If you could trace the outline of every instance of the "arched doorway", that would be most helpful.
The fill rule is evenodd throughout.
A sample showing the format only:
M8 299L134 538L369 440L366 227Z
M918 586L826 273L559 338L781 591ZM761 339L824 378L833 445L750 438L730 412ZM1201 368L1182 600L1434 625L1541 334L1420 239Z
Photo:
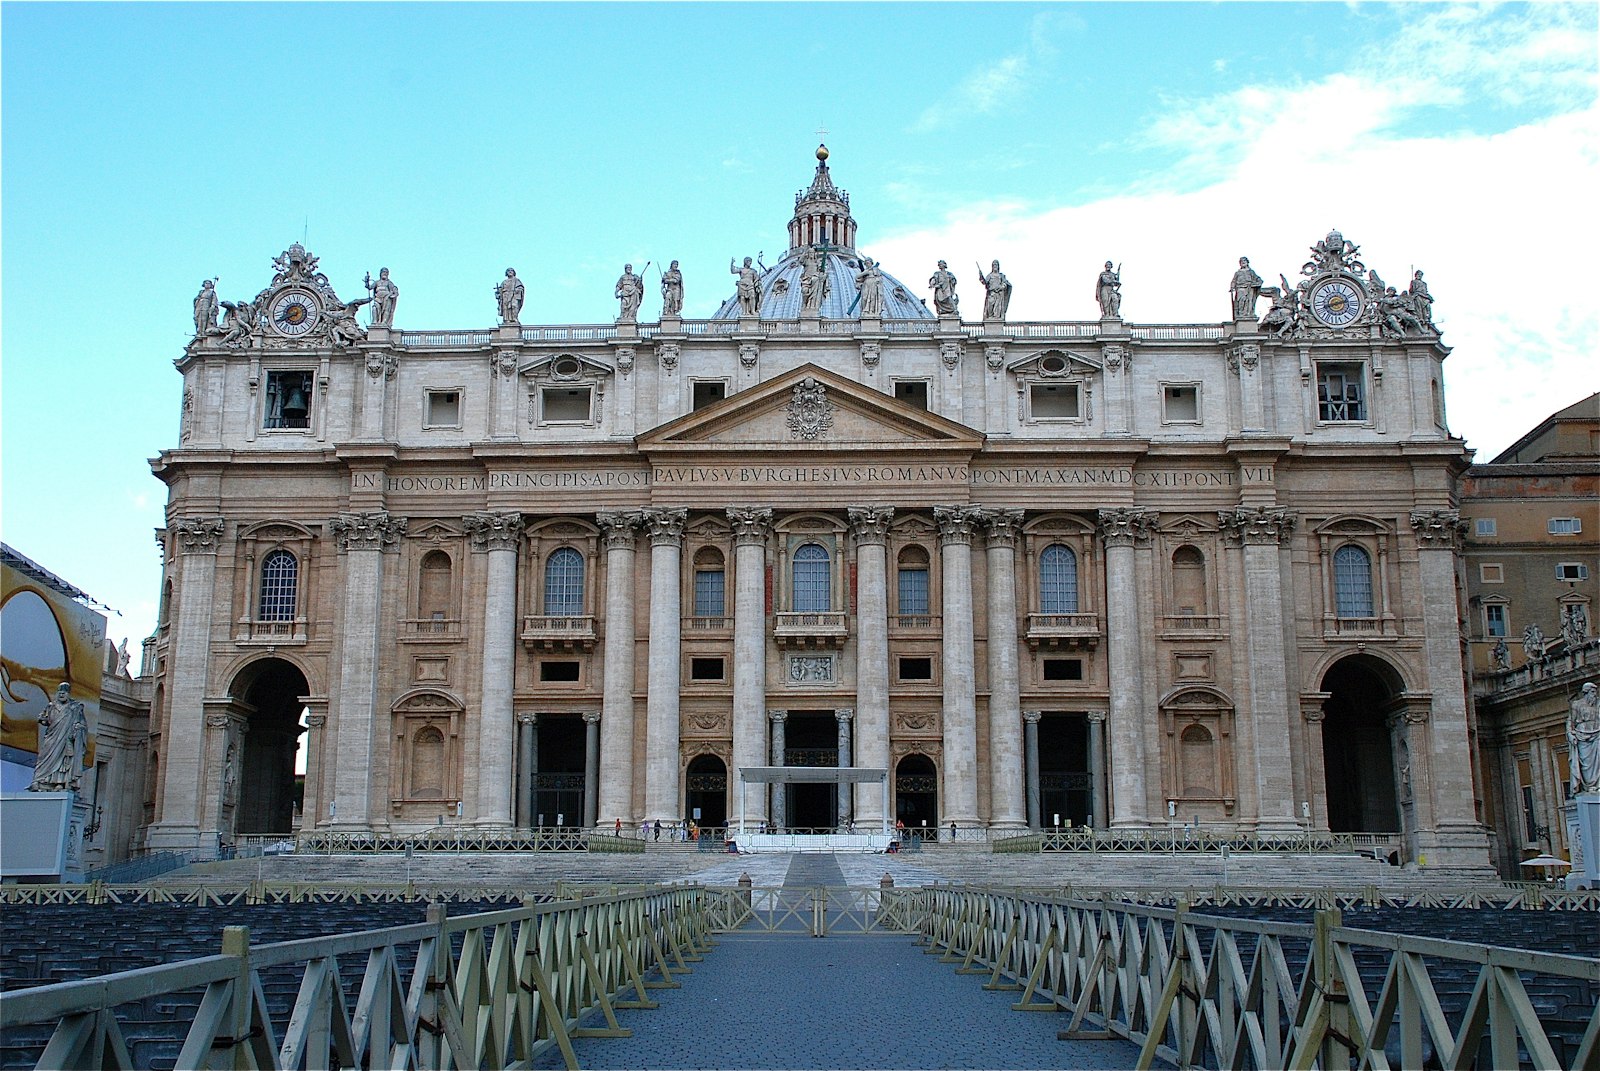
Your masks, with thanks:
M897 822L913 835L937 836L938 814L937 773L932 759L923 754L910 754L901 759L895 768L895 817Z
M1388 720L1403 687L1391 667L1372 656L1358 655L1339 660L1325 674L1320 689L1329 695L1323 706L1322 739L1329 830L1339 832L1399 833L1401 825L1395 768L1396 748Z
M282 659L269 658L248 665L235 679L230 694L246 708L242 737L232 737L223 744L221 782L224 816L231 805L233 812L232 829L237 834L287 834L293 830L295 816L304 804L304 777L297 762L304 706L301 698L311 691L305 677L295 665Z
M727 800L728 784L727 767L719 756L703 753L691 760L687 766L685 778L686 792L686 816L703 828L725 827L727 823Z

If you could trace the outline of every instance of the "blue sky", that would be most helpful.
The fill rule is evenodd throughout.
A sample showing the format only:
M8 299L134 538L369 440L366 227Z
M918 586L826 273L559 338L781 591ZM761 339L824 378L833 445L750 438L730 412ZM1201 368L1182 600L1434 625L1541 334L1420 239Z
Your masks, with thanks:
M1013 319L1092 319L1092 279L1107 257L1124 263L1124 315L1133 322L1221 321L1234 260L1246 254L1264 275L1295 274L1309 244L1337 225L1391 283L1425 267L1452 354L1446 373L1452 427L1487 459L1548 413L1599 387L1596 51L1595 5L1082 4L58 5L8 2L0 10L0 531L7 542L121 610L109 633L138 639L151 628L160 570L150 531L162 523L163 490L145 460L176 444L180 381L171 364L188 338L199 280L217 275L224 298L253 295L270 279L270 259L302 235L340 291L359 296L363 274L388 265L400 287L399 328L486 327L493 321L492 285L509 264L529 283L525 322L601 322L616 313L610 290L623 262L682 260L689 316L706 315L731 291L728 257L781 251L793 193L809 182L818 127L827 126L835 179L851 192L863 248L915 288L940 256L958 268L999 256L1014 284Z

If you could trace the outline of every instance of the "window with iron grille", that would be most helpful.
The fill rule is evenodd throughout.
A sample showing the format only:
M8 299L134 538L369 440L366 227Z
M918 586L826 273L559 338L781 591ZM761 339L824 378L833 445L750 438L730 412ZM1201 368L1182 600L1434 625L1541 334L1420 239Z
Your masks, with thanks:
M831 608L831 579L829 553L822 545L808 542L797 549L794 556L792 569L793 591L793 611L798 612L828 612Z
M296 616L298 563L294 555L286 550L276 550L267 555L262 564L258 616L259 621L293 621Z
M1053 544L1045 548L1039 558L1040 610L1046 614L1059 614L1076 613L1078 609L1078 581L1076 556L1070 548L1060 544Z
M1348 543L1336 551L1333 558L1336 617L1341 618L1369 618L1374 616L1370 557L1365 549Z
M544 612L547 616L582 616L584 599L584 558L578 551L568 546L554 551L547 560L545 575Z
M898 611L900 615L920 616L929 614L929 571L925 568L901 568L898 573Z
M724 617L726 610L725 593L725 571L721 569L697 569L694 575L694 617Z
M1365 409L1363 366L1359 364L1321 363L1318 367L1318 386L1319 420L1327 422L1354 422L1367 420Z

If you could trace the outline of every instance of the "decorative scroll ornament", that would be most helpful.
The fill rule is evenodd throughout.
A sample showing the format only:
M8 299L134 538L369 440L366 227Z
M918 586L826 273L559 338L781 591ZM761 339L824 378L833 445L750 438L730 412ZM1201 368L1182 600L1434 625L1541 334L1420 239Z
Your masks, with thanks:
M1230 511L1218 511L1219 524L1231 538L1245 544L1279 544L1288 536L1296 522L1295 516L1285 509L1264 507L1240 507Z
M625 377L629 375L634 367L636 352L633 347L619 347L616 352L617 367Z
M366 358L366 370L370 377L392 379L396 374L398 366L398 360L394 355L376 352L369 352Z
M518 354L516 350L510 349L502 349L494 353L491 359L491 364L494 371L502 377L510 377L515 374L518 360Z
M808 376L793 388L793 396L788 408L787 423L793 438L814 441L822 437L833 426L833 407L826 397L826 387L814 378Z
M1101 350L1105 368L1110 373L1117 374L1127 367L1131 368L1131 354L1127 347L1120 344L1104 344Z
M384 510L364 513L347 513L331 518L327 525L340 550L382 550L394 544L405 533L408 523L406 518L393 517Z
M773 523L773 510L769 508L746 508L735 507L727 509L727 516L734 533L735 545L764 545L772 533Z
M953 373L959 365L963 355L962 345L957 341L947 340L940 343L940 355L945 367Z
M1410 515L1410 522L1415 532L1419 546L1424 549L1457 550L1461 548L1467 527L1457 511L1445 509L1413 511Z
M1099 510L1098 515L1099 535L1108 546L1130 546L1148 539L1155 525L1155 514L1141 508L1119 508Z
M635 543L635 534L642 524L642 515L636 511L624 511L622 512L601 512L596 515L597 525L601 528L604 545L609 549L632 549Z
M673 545L681 543L687 516L687 508L654 508L641 511L643 525L648 530L652 545Z
M224 530L224 521L220 518L195 518L178 520L171 526L170 531L178 537L180 549L184 552L210 552L215 550Z
M656 353L660 366L669 372L677 369L680 353L680 347L678 343L670 342L662 342L656 346Z
M518 550L524 524L521 514L512 512L503 513L477 512L463 516L463 524L468 533L474 548L480 550Z
M848 507L846 513L851 532L858 545L881 544L886 542L887 533L894 514L894 507L882 506L871 507Z
M1001 371L1004 363L1005 347L997 344L985 345L984 351L987 367L993 372Z
M753 369L757 364L759 357L759 345L753 342L743 342L739 344L738 355L742 366L747 369Z
M881 344L876 342L862 342L860 346L861 360L864 367L871 369L877 367L881 358Z
M1261 352L1260 345L1253 343L1243 343L1233 347L1229 352L1227 358L1228 367L1235 375L1240 374L1242 367L1245 371L1254 372L1258 365Z

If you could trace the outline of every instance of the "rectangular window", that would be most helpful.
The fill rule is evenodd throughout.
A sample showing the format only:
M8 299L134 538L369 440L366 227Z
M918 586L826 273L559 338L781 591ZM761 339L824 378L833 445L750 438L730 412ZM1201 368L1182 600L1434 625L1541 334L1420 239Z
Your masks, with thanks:
M427 394L426 405L426 427L437 427L459 428L461 424L461 393L455 390L443 391L429 390Z
M692 406L695 411L726 398L727 383L718 379L717 381L694 381L692 389Z
M1083 679L1083 672L1082 661L1077 659L1046 658L1043 662L1043 679L1047 681L1077 681Z
M263 426L268 429L308 429L310 425L310 411L312 396L312 373L308 371L268 371Z
M545 388L541 395L544 421L548 423L573 422L585 422L591 420L591 388Z
M1078 384L1037 383L1030 386L1031 416L1033 420L1075 420L1080 418L1080 397Z
M1478 537L1497 537L1497 522L1495 518L1477 518L1474 522L1474 534Z
M1486 604L1484 608L1486 636L1490 638L1504 638L1507 634L1506 607L1501 604Z
M1588 580L1589 575L1588 567L1585 563L1571 562L1565 562L1556 564L1556 579L1565 582L1572 582Z
M912 407L924 410L928 410L928 383L924 381L897 381L894 386L894 394L897 399Z
M1325 422L1358 422L1367 420L1364 390L1364 366L1359 363L1318 362L1318 419Z
M540 665L540 679L544 682L576 682L580 680L580 663L576 661L542 661Z
M694 681L724 681L724 658L697 657L691 659L690 674L690 679Z
M1503 583L1503 565L1499 563L1480 563L1479 570L1481 583Z
M1200 422L1199 409L1199 385L1186 385L1168 384L1163 386L1163 421L1169 423L1196 423Z
M725 617L725 571L720 569L699 569L694 573L694 617Z
M903 681L927 681L932 679L932 662L930 657L901 657L899 661L899 679Z
M901 568L898 574L898 611L901 616L929 614L929 573L927 569Z
M1559 517L1557 518L1550 518L1547 524L1547 533L1554 535L1568 535L1581 533L1581 519L1577 517Z

